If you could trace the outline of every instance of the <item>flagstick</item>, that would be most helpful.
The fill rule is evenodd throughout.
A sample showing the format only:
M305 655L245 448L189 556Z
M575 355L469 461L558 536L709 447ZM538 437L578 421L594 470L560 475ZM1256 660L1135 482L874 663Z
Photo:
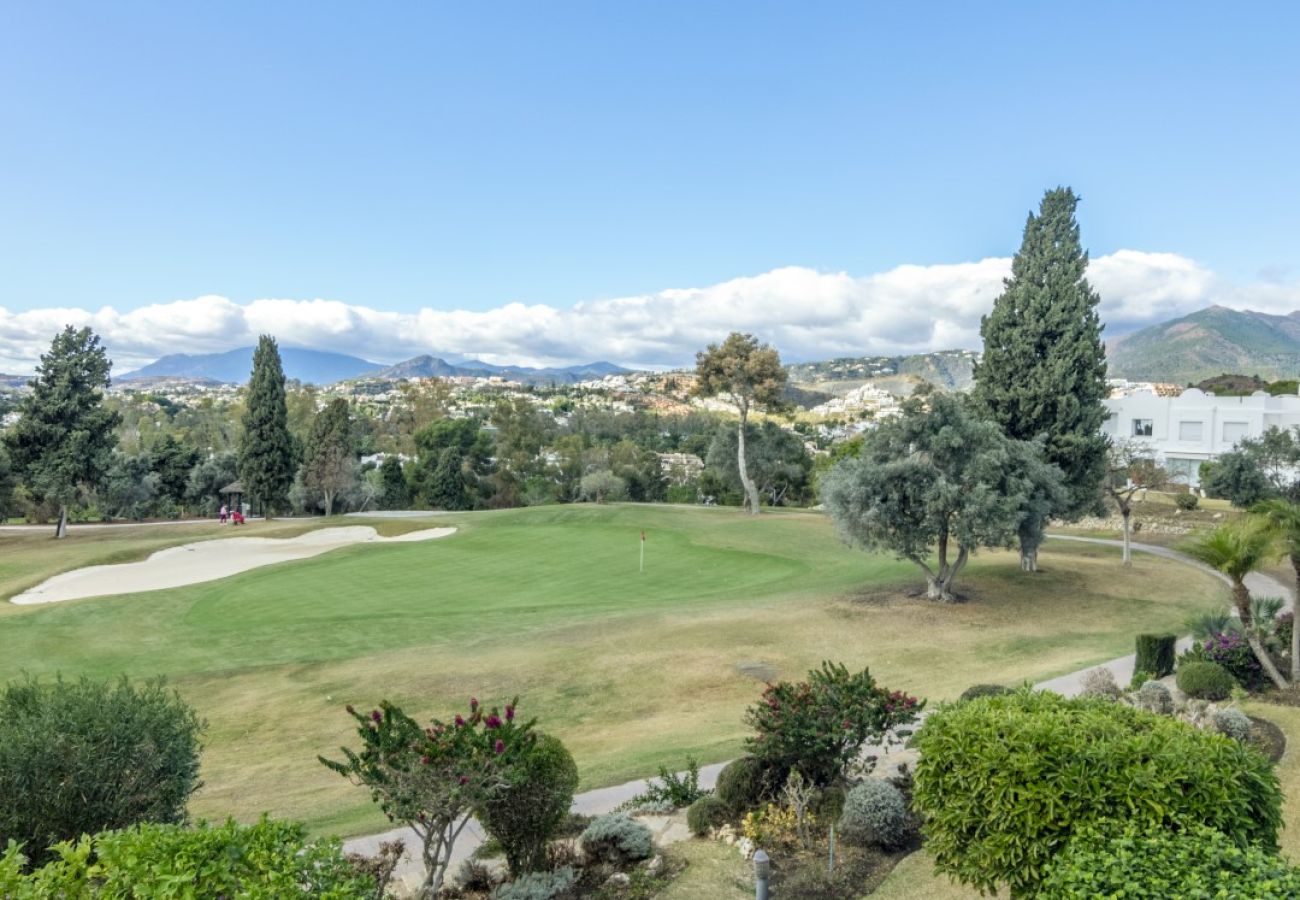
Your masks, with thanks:
M640 555L639 572L643 573L644 571L645 543L646 543L645 532L642 530L640 540Z

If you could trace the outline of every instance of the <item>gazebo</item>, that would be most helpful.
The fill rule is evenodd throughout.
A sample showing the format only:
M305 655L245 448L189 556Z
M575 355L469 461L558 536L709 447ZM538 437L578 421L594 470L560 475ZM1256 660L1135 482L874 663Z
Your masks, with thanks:
M241 481L237 480L222 488L219 492L221 496L223 504L227 505L231 511L243 511L243 497L246 491Z

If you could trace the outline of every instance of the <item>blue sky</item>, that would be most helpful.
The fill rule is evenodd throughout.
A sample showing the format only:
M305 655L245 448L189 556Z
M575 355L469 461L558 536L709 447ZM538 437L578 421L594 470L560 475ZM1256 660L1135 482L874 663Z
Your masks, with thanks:
M1224 284L1292 286L1298 281L1300 201L1300 3L1051 3L389 4L11 3L0 15L0 307L12 314L58 307L117 311L217 294L240 306L262 298L325 299L383 312L492 311L512 301L568 309L575 303L713 285L790 266L865 277L904 265L954 265L1013 253L1026 212L1049 185L1071 184L1082 194L1081 223L1094 258L1125 249L1179 255Z

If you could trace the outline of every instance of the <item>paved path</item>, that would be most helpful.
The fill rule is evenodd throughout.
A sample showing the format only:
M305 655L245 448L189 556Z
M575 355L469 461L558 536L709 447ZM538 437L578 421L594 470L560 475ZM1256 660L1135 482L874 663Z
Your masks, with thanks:
M396 828L383 833L350 839L343 844L346 852L374 855L382 842L403 839L409 852L395 875L396 882L413 887L419 886L424 871L418 862L419 842L410 828ZM575 795L572 811L588 815L598 815L610 812L647 789L648 780L639 780ZM1113 673L1118 684L1125 685L1131 680L1135 659L1133 654L1037 684L1037 688L1071 696L1081 692L1083 674L1095 668L1107 668ZM1161 546L1131 543L1131 551L1151 554L1190 565L1229 583L1226 577L1187 555ZM452 875L459 862L467 858L483 843L485 836L477 822L472 822L462 834L453 851ZM1246 580L1255 596L1278 596L1289 600L1292 592L1274 578L1256 573ZM1066 535L1047 535L1052 540L1081 542L1122 548L1122 541ZM701 787L714 788L718 774L726 762L700 767ZM1190 646L1191 638L1185 638L1177 644L1180 651ZM410 858L412 852L418 859Z

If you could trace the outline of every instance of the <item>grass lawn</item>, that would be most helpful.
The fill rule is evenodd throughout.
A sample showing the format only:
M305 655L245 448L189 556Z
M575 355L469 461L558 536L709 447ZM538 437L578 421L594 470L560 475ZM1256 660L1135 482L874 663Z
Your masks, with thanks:
M750 518L733 510L641 505L584 505L463 514L438 519L462 530L438 542L353 547L188 588L7 610L0 620L0 679L30 673L166 675L210 722L196 815L250 819L262 810L306 820L315 829L357 834L386 825L364 794L315 762L351 739L344 703L367 707L386 697L421 716L452 714L472 695L495 701L521 695L521 711L564 739L578 759L585 789L630 780L695 755L702 763L730 758L741 750L743 710L761 691L754 664L794 678L825 658L870 668L884 684L935 699L952 698L973 682L1040 680L1132 651L1133 634L1173 628L1223 594L1218 582L1174 563L1142 555L1125 571L1111 548L1047 543L1038 575L1024 576L1011 553L981 553L958 584L971 602L949 607L910 598L921 582L910 564L846 549L820 514L793 511ZM636 572L639 530L648 531L646 572ZM105 560L78 546L73 565ZM47 545L39 545L40 566L52 567ZM29 573L38 565L20 558L11 564Z

